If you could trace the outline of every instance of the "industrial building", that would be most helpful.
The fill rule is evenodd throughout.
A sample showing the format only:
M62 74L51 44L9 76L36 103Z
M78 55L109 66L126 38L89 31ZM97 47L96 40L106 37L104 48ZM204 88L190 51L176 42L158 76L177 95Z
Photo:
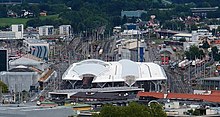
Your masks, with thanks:
M116 45L117 51L116 60L127 59L129 59L133 61L144 62L145 60L145 51L147 47L145 42L144 40L130 39L121 39L116 41Z
M62 76L62 80L69 82L71 86L67 88L78 89L96 88L113 87L139 87L147 89L145 90L150 90L161 91L162 86L161 85L163 81L166 81L167 77L162 67L157 64L148 62L134 62L130 60L124 59L119 61L111 62L105 62L100 60L94 59L89 59L77 63L73 63L66 71Z
M39 58L46 60L48 60L49 52L49 43L45 42L47 41L36 39L26 39L28 40L23 40L23 42L24 48L26 52L31 54Z
M38 81L37 77L40 75L35 71L28 67L20 65L21 66L18 66L9 70L10 71L5 72L1 72L0 76L0 80L4 82L8 87L10 92L20 92L24 90L27 91L29 91L31 86L35 86Z
M41 61L37 61L29 58L23 57L20 58L9 62L9 66L10 66L8 71L2 72L1 72L0 76L0 80L4 82L9 88L9 91L14 92L19 92L24 90L28 91L30 90L30 86L33 86L38 84L38 79L43 71L44 70L43 66L43 62Z
M220 77L211 77L207 78L202 78L200 81L201 87L205 90L219 90L220 86Z
M33 90L39 86L39 82L46 82L52 77L54 77L55 73L55 71L49 68L49 65L40 59L31 55L27 55L18 59L10 61L9 64L9 70L0 72L0 80L4 82L8 87L10 92L20 92L24 90L28 91Z

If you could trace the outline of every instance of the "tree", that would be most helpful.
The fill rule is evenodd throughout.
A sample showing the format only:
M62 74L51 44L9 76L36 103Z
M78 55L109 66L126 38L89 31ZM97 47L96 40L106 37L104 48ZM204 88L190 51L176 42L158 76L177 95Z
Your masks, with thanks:
M219 61L220 59L220 55L218 51L219 51L217 47L215 46L211 48L211 55L209 56L214 57L212 58L216 61Z
M196 30L198 30L198 26L196 24L192 24L190 28L191 28L191 31Z
M163 110L162 106L157 103L151 103L150 106L151 112L151 116L149 117L166 117L167 115L166 114Z
M113 26L120 26L121 24L121 17L117 16L113 16L115 17L112 17L111 22L113 22Z
M122 25L128 22L128 20L126 16L127 15L124 15L121 22L122 22Z
M186 39L184 38L180 38L179 41L182 42L186 42Z
M216 30L216 33L219 33L220 31L220 26L218 26Z
M8 91L8 87L4 82L0 81L0 88L2 88L2 93L7 93Z
M130 102L128 106L120 106L106 105L103 107L102 108L99 114L94 114L93 117L166 117L166 113L163 111L162 106L156 103L153 103L149 106L144 105L136 103L137 102L132 102L131 104Z
M205 55L206 54L202 51L204 50L199 49L197 46L193 45L188 49L190 50L186 51L185 52L186 58L189 60L196 60L194 59L198 58L202 59Z
M7 17L7 10L6 6L0 5L0 18L5 17Z
M208 42L209 41L204 41L202 47L202 48L206 49L210 48L210 46Z

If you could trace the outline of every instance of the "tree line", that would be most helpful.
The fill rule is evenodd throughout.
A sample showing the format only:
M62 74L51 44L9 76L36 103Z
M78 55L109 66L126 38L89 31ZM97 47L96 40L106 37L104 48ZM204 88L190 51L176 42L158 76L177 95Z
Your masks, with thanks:
M136 103L137 102L132 102L131 104L130 102L128 106L120 106L106 105L103 107L102 108L99 114L94 114L93 117L165 117L167 116L162 107L162 106L156 103L149 104L151 105L149 106L145 105Z
M204 1L192 0L170 0L174 3L170 4L163 1L165 0L104 0L41 0L36 4L29 4L30 0L23 0L22 4L14 5L0 5L0 17L7 17L7 12L10 10L20 14L23 9L29 10L35 14L35 18L31 19L27 24L27 26L38 26L44 24L56 25L59 24L71 24L75 32L86 31L90 30L95 29L101 26L105 26L109 28L124 24L123 19L121 16L121 10L144 10L149 12L140 18L145 21L149 20L151 15L156 15L156 17L160 22L163 27L167 29L171 27L174 29L180 30L184 28L183 22L175 21L169 21L174 17L186 17L189 15L191 15L190 8L196 7L200 7L215 6L220 4L213 4L215 3L219 3L219 0L208 0ZM43 20L39 19L39 13L43 11L47 11L47 14L50 15L59 14L59 17L55 19ZM219 8L217 12L211 13L206 17L220 17L220 12Z

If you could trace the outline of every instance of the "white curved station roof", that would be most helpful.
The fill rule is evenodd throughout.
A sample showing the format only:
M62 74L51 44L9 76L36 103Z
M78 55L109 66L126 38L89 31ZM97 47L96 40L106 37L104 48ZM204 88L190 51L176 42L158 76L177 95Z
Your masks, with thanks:
M129 78L135 81L139 81L156 80L166 80L167 78L165 73L162 67L157 64L148 62L132 62L134 61L124 59L117 62L105 62L100 60L94 59L89 59L76 63L72 64L66 71L63 75L62 78L64 80L82 80L84 75L85 76L90 76L88 75L94 76L92 83L117 82L126 82L126 79Z

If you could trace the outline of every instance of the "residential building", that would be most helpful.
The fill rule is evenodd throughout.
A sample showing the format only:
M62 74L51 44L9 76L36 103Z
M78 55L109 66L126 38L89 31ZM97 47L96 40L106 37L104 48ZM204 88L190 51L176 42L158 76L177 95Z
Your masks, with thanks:
M54 33L54 26L40 26L39 29L39 34L40 36L44 36L53 35Z
M41 16L47 16L47 12L45 11L43 11L38 14Z
M63 25L59 26L59 35L67 36L71 35L71 25Z
M11 39L23 39L23 29L24 31L23 27L24 29L23 24L13 24L11 27L11 31L0 31L0 40Z
M35 28L31 27L27 27L23 34L24 36L23 35L24 39L40 39L39 31Z
M21 33L21 37L23 37L24 28L23 24L14 24L12 25L11 26L12 32L20 32Z

